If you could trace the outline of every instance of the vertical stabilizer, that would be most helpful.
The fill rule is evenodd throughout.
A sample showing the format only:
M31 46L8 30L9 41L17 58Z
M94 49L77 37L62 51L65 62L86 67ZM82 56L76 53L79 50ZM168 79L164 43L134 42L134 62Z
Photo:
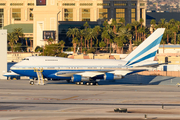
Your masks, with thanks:
M133 66L138 63L139 64L141 62L149 61L153 61L159 47L159 45L163 36L163 34L165 30L165 28L159 28L154 32L144 41L132 52L123 60L127 61L126 66Z

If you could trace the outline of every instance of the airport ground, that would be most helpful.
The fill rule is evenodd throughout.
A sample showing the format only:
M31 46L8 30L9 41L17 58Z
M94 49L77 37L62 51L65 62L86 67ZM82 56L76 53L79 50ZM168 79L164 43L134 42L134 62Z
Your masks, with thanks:
M180 87L173 85L154 85L122 84L118 81L108 82L100 82L99 86L76 85L72 83L66 83L66 81L48 81L44 86L34 85L29 85L29 80L0 80L0 120L140 120L145 119L145 115L147 119L168 120L180 120ZM127 108L127 113L114 112L114 108Z

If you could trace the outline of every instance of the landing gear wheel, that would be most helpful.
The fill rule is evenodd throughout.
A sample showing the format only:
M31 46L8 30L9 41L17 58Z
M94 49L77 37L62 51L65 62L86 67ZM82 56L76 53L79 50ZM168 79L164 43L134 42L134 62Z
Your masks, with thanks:
M30 85L34 85L34 81L30 81Z
M94 85L92 82L90 84L91 86Z
M77 85L81 84L79 83L81 82L76 82Z
M96 83L94 84L98 86L99 85L97 81Z

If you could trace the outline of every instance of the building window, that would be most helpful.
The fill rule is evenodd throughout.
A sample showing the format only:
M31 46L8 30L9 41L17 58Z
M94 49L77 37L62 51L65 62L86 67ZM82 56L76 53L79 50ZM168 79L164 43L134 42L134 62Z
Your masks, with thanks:
M110 6L110 3L97 3L97 6Z
M0 9L0 28L2 28L4 23L3 24L4 18L4 9Z
M64 3L61 5L66 6L75 6L75 3Z
M73 9L64 9L64 21L73 21Z
M136 3L132 3L131 6L136 6Z
M114 6L127 6L129 4L125 3L114 3Z
M17 8L13 8L12 11L12 18L14 18L14 20L19 21L21 20L21 9Z
M140 18L143 18L144 20L144 15L143 17L144 13L144 9L141 8L140 11Z
M32 21L33 19L33 12L32 14L33 8L30 8L29 11L29 20Z
M140 6L145 6L145 3L140 3Z
M90 9L82 9L82 21L90 21Z
M99 19L102 19L107 20L108 18L108 9L99 9Z
M36 0L36 6L45 6L46 4L46 0Z
M10 6L23 6L23 3L10 3Z
M131 9L131 22L134 22L136 19L136 9Z
M28 6L34 6L34 3L28 3Z
M7 4L5 3L0 3L0 6L5 6Z
M92 3L80 3L80 6L92 6L94 4Z
M125 18L125 9L116 9L116 21L119 23L120 18Z

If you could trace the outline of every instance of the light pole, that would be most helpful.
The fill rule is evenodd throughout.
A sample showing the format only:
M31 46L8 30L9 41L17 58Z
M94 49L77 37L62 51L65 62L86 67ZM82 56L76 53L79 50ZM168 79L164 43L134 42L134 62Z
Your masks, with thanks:
M59 31L58 27L59 29L58 19L58 15L61 11L60 10L57 14L57 26L56 37L57 41L56 41L58 44L59 35Z

